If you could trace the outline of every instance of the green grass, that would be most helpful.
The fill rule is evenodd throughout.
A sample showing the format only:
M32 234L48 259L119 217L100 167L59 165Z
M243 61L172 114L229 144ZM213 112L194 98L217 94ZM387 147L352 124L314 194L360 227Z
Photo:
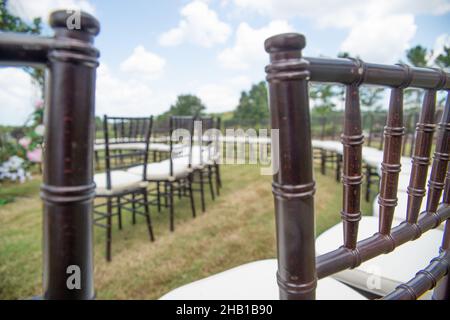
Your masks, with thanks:
M257 166L222 165L224 187L218 199L213 203L207 193L207 212L201 213L198 195L196 199L198 217L193 220L187 199L176 200L174 233L169 232L168 215L166 209L159 213L152 206L151 211L156 239L154 243L150 242L143 217L138 217L138 223L132 226L130 214L123 213L124 227L120 232L114 219L112 250L113 262L107 263L104 258L105 242L105 229L95 228L95 286L98 299L155 299L172 289L190 282L250 261L276 257L273 200L269 176L261 176ZM12 195L16 201L0 207L0 298L5 299L23 298L41 294L42 258L41 254L42 232L42 206L38 195L40 180L36 179L21 185L1 186L0 195ZM342 186L335 182L330 170L329 175L323 176L316 172L317 191L316 196L316 235L340 221L340 214L342 198ZM363 213L370 214L370 204L362 201Z

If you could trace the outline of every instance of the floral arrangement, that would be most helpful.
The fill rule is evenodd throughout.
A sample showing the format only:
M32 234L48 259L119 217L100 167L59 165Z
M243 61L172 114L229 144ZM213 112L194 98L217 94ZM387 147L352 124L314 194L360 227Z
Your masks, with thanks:
M26 122L24 128L18 129L8 135L3 137L0 142L2 151L0 153L0 181L7 180L23 182L32 177L28 171L32 164L40 164L42 161L42 148L44 132L43 117L43 101L39 100L35 105L35 109Z
M0 180L18 181L22 183L26 181L27 179L31 179L31 175L26 169L26 162L24 159L17 156L11 156L8 160L0 164Z

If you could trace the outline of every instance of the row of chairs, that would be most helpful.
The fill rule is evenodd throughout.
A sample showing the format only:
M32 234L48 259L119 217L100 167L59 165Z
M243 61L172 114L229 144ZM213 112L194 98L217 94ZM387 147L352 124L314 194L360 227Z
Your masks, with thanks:
M221 181L218 159L218 151L212 134L202 135L201 130L214 133L213 129L220 130L220 120L211 117L171 116L165 136L159 131L159 139L151 139L154 122L153 117L110 117L105 115L103 119L103 139L95 141L96 168L104 168L104 172L94 174L96 193L97 202L94 207L94 224L106 230L106 260L111 261L112 223L113 217L117 217L119 230L122 230L122 212L131 212L132 225L136 223L136 215L145 216L150 240L154 242L154 237L149 206L155 206L160 213L163 206L169 210L170 230L175 231L175 212L174 197L189 197L192 215L196 216L194 192L200 192L202 211L206 211L205 200L205 187L208 183L212 200L220 193ZM200 129L194 131L196 125Z

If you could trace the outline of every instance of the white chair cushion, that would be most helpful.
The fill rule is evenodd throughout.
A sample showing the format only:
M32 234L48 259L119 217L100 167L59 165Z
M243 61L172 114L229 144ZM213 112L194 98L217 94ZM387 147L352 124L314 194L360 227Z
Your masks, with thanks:
M315 148L319 148L334 152L341 154L343 153L343 147L341 142L339 141L325 140L312 140L312 146Z
M110 195L115 193L122 192L130 190L130 191L140 187L145 187L146 183L142 179L142 173L143 175L142 169L140 175L130 173L126 171L118 170L114 171L111 171L111 189L107 189L107 173L98 173L94 175L94 181L96 185L96 195Z
M147 164L147 172L146 176L147 180L155 181L160 180L168 180L170 177L170 160L168 159L160 162L150 163ZM186 161L174 159L173 164L173 178L181 178L186 177L189 173L188 163ZM127 172L138 175L142 172L142 166L137 166L127 170Z
M277 264L277 259L268 259L245 264L188 284L171 291L160 298L162 300L279 300L279 291L276 278ZM316 292L316 298L319 300L364 300L364 297L349 287L331 278L319 280Z
M169 144L159 143L150 143L149 146L149 150L153 151L166 152L170 152L170 148Z
M115 144L109 144L109 150L145 150L146 144L144 143L119 143ZM95 151L100 150L104 150L105 148L105 144L96 144L95 143L94 148Z
M397 248L392 252L388 254L384 254L370 260L351 270L347 270L334 274L332 277L343 282L350 284L355 287L380 295L384 295L392 291L399 285L408 281L415 276L418 271L426 267L433 258L438 255L439 247L441 243L443 235L442 230L433 229L425 233L418 239L404 244ZM321 234L316 240L316 254L320 255L335 250L339 245L343 243L343 230L342 223L340 223ZM370 237L378 231L378 218L372 217L363 217L359 223L358 238L360 240Z

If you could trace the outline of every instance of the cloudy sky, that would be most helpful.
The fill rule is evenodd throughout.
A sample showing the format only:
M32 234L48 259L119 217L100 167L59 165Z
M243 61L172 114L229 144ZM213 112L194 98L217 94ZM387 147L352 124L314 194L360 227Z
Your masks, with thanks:
M207 106L209 112L231 111L237 104L240 91L250 88L250 84L264 79L264 67L267 62L267 56L263 48L263 40L274 34L291 31L303 33L307 39L306 56L336 56L338 52L345 51L371 62L394 63L403 58L406 48L419 44L439 52L445 43L450 44L450 0L347 0L177 0L159 1L137 0L128 1L110 0L9 0L10 10L27 20L38 15L47 21L48 13L56 8L79 7L94 14L100 21L102 30L95 42L101 53L97 85L97 114L126 115L139 115L158 114L168 109L178 94L191 93L198 95ZM0 124L21 125L32 110L36 95L27 74L17 69L0 68ZM45 33L52 34L47 27Z

